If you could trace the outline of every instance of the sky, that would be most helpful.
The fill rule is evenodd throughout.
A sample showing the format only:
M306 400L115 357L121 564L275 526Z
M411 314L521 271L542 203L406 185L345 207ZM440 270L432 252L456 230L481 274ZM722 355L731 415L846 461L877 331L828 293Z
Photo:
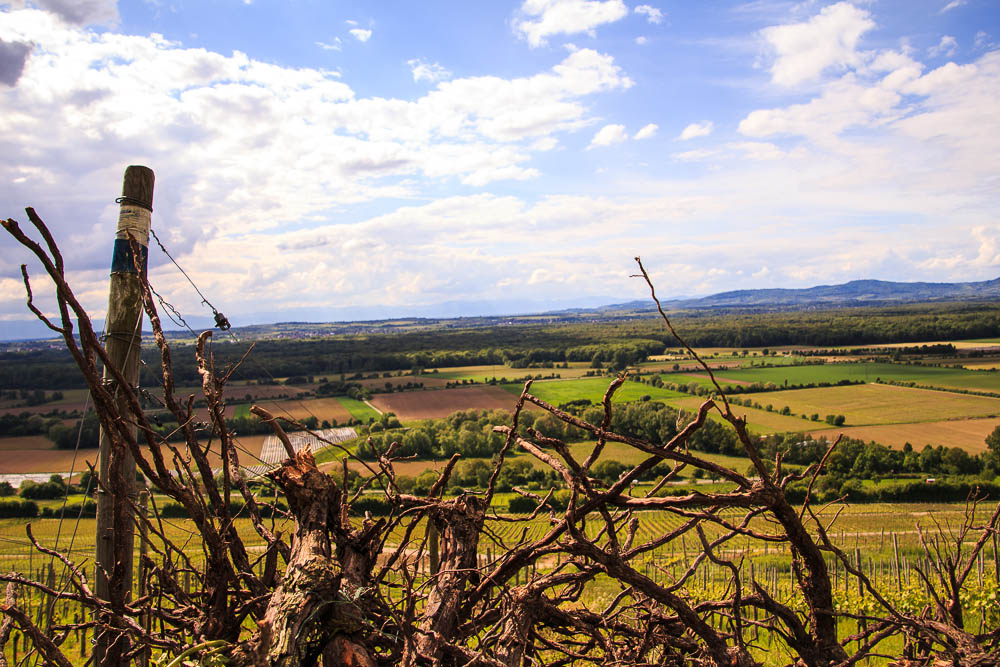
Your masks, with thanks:
M152 228L206 297L235 324L514 313L631 301L648 295L632 260L640 254L662 297L704 295L733 289L812 286L865 278L901 281L976 281L1000 277L1000 6L995 0L739 1L526 0L515 2L256 0L0 0L0 215L27 224L24 206L34 206L64 250L71 285L91 314L102 318L123 170L130 164L148 165L156 174ZM42 333L25 307L19 264L27 262L40 306L52 312L51 287L27 251L5 235L0 240L0 339ZM190 285L155 244L149 253L153 288L195 324L212 315Z

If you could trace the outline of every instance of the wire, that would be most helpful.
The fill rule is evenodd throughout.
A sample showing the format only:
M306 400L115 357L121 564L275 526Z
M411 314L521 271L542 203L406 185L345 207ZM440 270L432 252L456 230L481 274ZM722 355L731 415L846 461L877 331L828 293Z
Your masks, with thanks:
M151 226L150 231L153 238L162 251L184 276L202 299L202 303L208 306L213 312L216 321L216 325L220 330L225 331L229 330L231 326L227 318L211 304L190 277L166 249Z
M228 319L209 302L190 276L183 269L165 247L151 227L150 232L160 249L183 275L202 299L202 303L211 309L215 317L216 327L222 331L227 332L234 342L240 345L244 344L231 329L231 325ZM150 286L151 291L168 312L169 319L179 326L185 327L188 331L197 336L196 332L191 328L177 309L167 301ZM250 362L266 375L276 385L277 380L272 373L255 359L250 356ZM271 404L283 412L291 419L297 421L290 411L274 399L262 401ZM318 422L322 421L309 407L296 397L294 400L312 417ZM241 446L244 451L260 461L257 456L250 453L246 448Z

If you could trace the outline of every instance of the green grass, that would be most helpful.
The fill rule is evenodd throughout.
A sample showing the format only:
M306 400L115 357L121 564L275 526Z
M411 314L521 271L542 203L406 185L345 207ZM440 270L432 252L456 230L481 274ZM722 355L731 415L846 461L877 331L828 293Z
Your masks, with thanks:
M370 418L378 419L380 415L378 412L364 402L345 396L336 396L337 401L350 413L352 417L364 423L368 422Z
M595 377L569 380L536 381L531 388L531 393L545 401L555 405L579 399L588 399L593 403L600 403L612 379L605 377ZM649 396L653 399L667 399L685 396L681 393L648 385L626 381L617 391L612 399L614 403L635 401L644 396ZM505 384L502 388L516 395L520 394L523 386L516 384Z
M775 433L797 432L811 430L825 426L826 424L813 422L796 415L782 415L778 412L784 405L780 400L780 394L765 394L773 398L761 404L772 403L775 411L770 411L737 405L732 406L733 411L736 415L746 417L749 432L754 435L763 435ZM701 397L687 397L669 401L669 405L695 412L705 399ZM723 424L728 424L717 411L710 411L709 418ZM751 393L750 397L759 396Z
M800 384L826 382L833 383L844 380L872 382L879 378L884 381L891 380L945 388L995 392L1000 393L1000 373L953 368L866 362L862 363L832 363L820 365L788 366L765 368L744 368L716 372L717 376L751 382L783 384Z

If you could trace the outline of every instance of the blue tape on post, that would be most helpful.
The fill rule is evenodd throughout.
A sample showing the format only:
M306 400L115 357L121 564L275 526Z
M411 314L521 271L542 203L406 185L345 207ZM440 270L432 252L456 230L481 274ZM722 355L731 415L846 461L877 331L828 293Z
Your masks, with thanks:
M136 273L136 263L133 258L132 243L127 239L115 239L111 271L113 273L119 272L132 273ZM146 247L139 244L135 244L140 248L140 258L139 263L144 276L146 272L148 251Z

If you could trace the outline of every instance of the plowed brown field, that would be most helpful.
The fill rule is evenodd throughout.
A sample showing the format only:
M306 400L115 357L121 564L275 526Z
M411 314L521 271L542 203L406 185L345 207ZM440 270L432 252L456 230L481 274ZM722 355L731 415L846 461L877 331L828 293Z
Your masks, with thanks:
M993 418L986 419L965 419L903 424L877 425L818 430L810 432L815 437L824 436L829 440L833 440L841 433L848 437L877 442L893 448L902 448L907 441L918 451L928 444L935 446L960 447L973 455L986 450L985 438L1000 424L1000 420Z
M393 412L401 420L440 418L460 410L478 409L496 409L513 410L517 397L497 386L470 386L457 388L374 395L370 401L375 407L384 412Z

